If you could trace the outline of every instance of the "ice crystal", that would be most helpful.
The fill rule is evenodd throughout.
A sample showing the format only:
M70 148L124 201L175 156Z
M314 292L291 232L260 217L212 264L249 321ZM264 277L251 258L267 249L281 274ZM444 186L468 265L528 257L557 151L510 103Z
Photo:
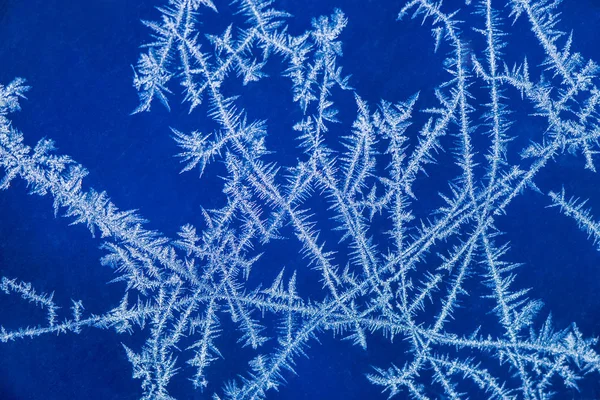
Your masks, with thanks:
M168 132L179 146L183 172L197 170L201 176L218 161L225 165L222 190L226 200L222 207L201 211L203 226L183 225L176 239L148 229L139 211L123 211L103 192L85 187L86 169L68 156L56 154L53 141L45 138L31 148L10 119L27 89L22 78L0 88L0 188L7 190L15 179L24 180L32 193L53 198L55 212L85 226L104 241L102 264L112 267L124 289L123 298L102 311L88 312L81 301L61 305L20 277L2 277L0 289L44 310L46 319L18 329L0 328L1 343L52 334L80 333L96 327L143 337L146 343L137 348L125 345L117 354L128 359L146 400L169 399L172 377L183 374L206 399L262 399L292 379L298 358L310 355L320 337L332 334L363 350L385 339L394 350L393 363L364 365L364 377L386 396L417 399L440 398L540 399L561 398L584 380L598 380L600 362L595 339L586 337L576 325L556 328L540 300L530 298L530 289L517 285L521 263L513 258L507 238L498 230L497 221L509 218L512 200L548 191L546 202L574 220L598 246L600 223L580 200L565 198L565 189L537 186L536 176L565 151L580 156L583 168L594 172L599 135L598 65L572 49L576 42L559 21L559 0L470 1L459 9L451 1L411 0L398 5L398 24L415 17L432 33L431 47L443 60L441 78L430 97L417 93L397 93L397 98L371 103L352 86L352 79L343 68L343 31L349 22L341 9L314 19L306 31L292 33L287 22L293 17L271 0L236 0L229 4L208 0L171 0L158 9L158 19L143 22L152 35L135 66L133 83L140 96L136 114L182 99L192 113L208 116L212 122L189 132L174 125ZM276 132L244 107L243 95L274 79L284 79L296 109L285 132ZM238 345L253 353L235 379L220 383L209 371L223 361L223 335L235 325ZM273 243L296 242L300 253L290 255L298 269L278 267L274 280L257 284L251 278L257 269L274 268L268 252ZM510 24L525 20L545 57L541 65L533 67L523 54L510 54L515 37ZM441 201L423 213L423 186L441 163L446 172L455 174L436 190ZM545 127L522 149L522 120L512 107L532 108L531 116ZM296 154L281 160L271 156L278 151L268 146L271 135L296 135ZM235 19L220 32L206 32L201 22L233 8ZM463 309L482 316L482 325L465 333ZM314 277L316 270L319 290L304 292L296 285L300 277ZM353 113L353 124L342 119ZM351 111L336 108L351 103ZM397 65L397 74L410 74Z

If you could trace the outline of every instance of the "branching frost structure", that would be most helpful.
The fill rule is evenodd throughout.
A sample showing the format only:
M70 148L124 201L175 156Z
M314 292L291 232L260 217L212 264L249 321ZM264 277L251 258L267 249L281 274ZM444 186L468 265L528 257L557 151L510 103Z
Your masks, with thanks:
M542 304L513 282L521 265L510 261L508 242L495 226L518 195L543 189L536 185L536 175L564 151L580 155L583 167L594 172L599 133L597 64L572 51L573 37L560 29L558 0L473 0L459 10L439 1L412 0L399 5L398 23L417 17L432 31L435 51L446 54L443 66L447 78L434 89L436 103L421 105L418 93L369 105L342 69L342 33L348 22L341 10L313 20L310 30L294 36L285 25L291 16L270 0L234 0L231 5L204 0L171 0L160 9L160 20L143 22L153 34L134 68L134 85L141 99L135 113L150 111L157 100L168 108L180 85L190 112L208 114L216 129L186 132L174 126L170 133L179 146L184 171L205 171L218 159L227 169L223 187L227 202L219 209L203 211L204 227L182 226L177 239L144 228L145 220L137 212L119 210L106 193L84 188L86 169L69 157L55 154L52 140L44 139L31 149L9 119L27 89L22 79L0 87L0 164L4 173L0 187L6 190L14 179L24 179L33 194L53 197L55 212L83 224L105 241L102 263L115 269L126 290L119 304L99 314L88 313L80 301L73 301L67 314L49 295L14 277L2 277L0 289L8 295L16 295L45 311L46 319L31 327L0 331L0 342L99 328L146 337L142 348L123 348L147 399L171 399L169 384L175 374L187 375L196 389L215 399L263 399L287 381L299 356L308 355L315 339L330 332L365 349L376 334L394 342L395 363L365 367L366 378L387 395L419 399L442 398L547 399L576 387L581 379L598 379L600 362L595 339L586 338L575 325L559 329L541 315ZM240 106L240 97L226 89L231 81L251 89L269 80L268 63L278 64L300 113L287 132L270 132L266 121L256 119ZM318 271L322 293L300 293L296 279L307 271L281 268L274 281L253 287L246 283L254 268L272 268L261 248L280 240L297 241L305 267ZM209 370L224 357L220 348L225 318L238 327L238 344L255 352L247 370L228 382L209 381ZM535 72L525 58L511 68L503 59L511 48L510 23L525 19L546 58ZM442 203L422 219L412 209L420 201L418 184L441 159L453 162L446 168L458 174L438 190ZM599 245L600 223L580 201L566 198L564 189L550 188L548 203L572 219ZM524 149L512 145L519 124L508 105L517 101L532 107L545 129ZM496 323L465 334L454 316L467 299L484 305ZM277 133L297 136L296 161L282 166L271 159L268 136ZM243 18L220 33L204 32L201 21L230 6ZM340 136L337 96L353 97L356 116L351 127ZM312 206L319 199L328 205L327 237L337 234L338 244L326 242ZM474 301L469 292L475 284L486 294ZM468 27L461 19L466 14L480 24ZM474 53L469 41L480 41L483 51Z

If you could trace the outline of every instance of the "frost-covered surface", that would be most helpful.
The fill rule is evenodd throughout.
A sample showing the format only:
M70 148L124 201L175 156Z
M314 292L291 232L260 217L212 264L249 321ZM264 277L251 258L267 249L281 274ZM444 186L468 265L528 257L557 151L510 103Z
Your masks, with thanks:
M304 379L296 364L320 349L319 338L332 336L364 351L363 375L351 377L373 384L372 396L424 399L429 398L560 399L582 386L581 398L593 398L600 365L594 332L582 332L575 324L556 327L543 305L517 277L526 268L510 249L511 234L499 231L500 221L511 218L511 205L517 198L556 208L555 218L565 218L589 235L590 247L600 242L600 222L574 192L564 190L570 183L553 180L547 188L535 179L565 153L576 156L581 173L595 173L598 147L598 65L577 52L573 34L561 22L559 1L531 0L452 2L417 0L398 2L398 25L416 17L431 34L431 47L441 62L432 93L396 93L394 98L368 102L343 67L342 35L348 21L342 10L315 17L305 31L292 32L286 24L294 18L272 1L237 0L230 4L201 0L171 0L156 11L156 20L144 21L151 36L134 68L134 86L140 96L134 115L182 101L200 123L191 131L173 124L167 133L177 142L183 171L203 175L220 165L222 205L198 211L199 219L181 227L176 238L149 229L140 211L122 211L105 193L85 186L86 169L71 157L55 152L52 140L43 138L33 148L11 120L28 88L21 78L0 88L0 188L8 189L14 181L24 180L31 193L52 198L55 213L85 226L104 243L101 264L113 269L125 294L104 309L87 310L81 300L57 304L52 294L36 290L35 276L5 276L0 283L0 290L43 310L45 319L0 329L0 343L34 341L38 336L77 333L82 339L92 329L107 329L141 339L113 351L114 357L128 358L145 399L170 399L176 378L189 378L187 393L202 399L267 399L289 381ZM245 106L269 92L261 92L272 80L285 87L295 107L285 125L256 118ZM519 37L511 32L511 24L525 23L544 58L540 64L510 50ZM289 241L296 249L282 265L274 263L269 251ZM283 157L270 138L277 135L295 138ZM201 21L232 17L218 32L206 32ZM245 359L228 363L232 335ZM379 362L382 351L390 361Z

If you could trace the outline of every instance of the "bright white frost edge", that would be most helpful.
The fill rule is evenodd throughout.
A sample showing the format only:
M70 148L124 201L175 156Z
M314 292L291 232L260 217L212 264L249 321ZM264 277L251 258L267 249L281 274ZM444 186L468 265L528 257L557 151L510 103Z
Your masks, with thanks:
M215 159L224 160L228 173L223 189L228 203L219 210L203 211L206 227L199 232L190 225L183 226L176 240L144 228L145 220L135 212L118 210L105 193L82 188L86 170L69 157L54 154L52 140L43 139L32 149L7 118L27 89L22 78L0 88L0 164L4 171L0 187L6 190L13 179L24 179L33 194L53 196L55 209L105 239L103 263L115 268L127 288L120 304L99 315L86 313L81 302L73 301L71 315L60 316L52 295L37 292L31 284L3 276L0 287L5 294L15 294L45 310L48 318L36 326L0 331L2 342L93 327L149 335L142 349L124 348L136 378L141 379L145 399L170 399L168 384L175 373L185 374L209 397L235 399L263 398L281 385L299 355L304 355L312 339L329 330L365 349L372 334L393 339L399 356L394 365L365 367L368 380L391 396L399 394L422 400L442 391L447 398L546 399L575 387L586 373L597 377L600 363L595 340L585 338L575 325L556 331L549 320L533 324L543 303L526 298L528 290L512 287L518 265L505 260L508 247L494 225L514 198L530 188L540 191L533 178L557 155L566 151L582 156L585 168L593 172L598 143L598 65L571 51L572 36L559 30L557 0L470 1L459 11L428 0L411 0L400 8L399 19L419 17L432 31L435 49L447 55L443 67L448 78L434 90L439 103L420 109L430 115L423 127L412 126L418 94L398 103L366 104L339 67L343 44L337 39L348 22L341 11L313 20L312 27L299 37L289 34L284 21L292 16L276 8L272 1L234 0L233 5L246 21L217 35L206 35L198 19L214 17L218 7L209 0L172 0L160 10L160 21L143 21L153 34L135 69L134 84L141 96L137 112L148 111L156 98L168 107L172 80L179 80L190 112L205 109L219 127L211 133L172 131L187 171L198 167L202 173ZM269 78L262 72L266 61L279 60L292 87L293 99L305 117L292 122L298 138L298 163L282 167L266 160L267 122L255 120L236 105L237 97L221 91L224 81L231 78L251 87ZM244 283L267 241L280 240L287 229L301 245L308 266L320 272L324 294L304 296L295 289L296 272L281 270L274 282L253 289ZM207 380L209 367L222 357L218 348L222 318L231 318L239 328L239 344L256 350L249 371L220 388ZM427 221L416 221L410 206L418 200L413 187L444 148L452 154L460 174L440 190L444 205L432 211ZM478 279L489 293L481 300L498 319L495 327L483 326L466 337L452 332L454 311L467 296L466 283ZM506 66L502 57L510 48L509 23L525 19L547 58L535 72L524 58L520 65ZM507 98L528 103L547 127L527 149L511 148L512 126ZM598 244L600 225L582 203L555 188L548 199ZM319 236L318 220L305 203L314 196L324 196L348 254L335 254ZM336 132L337 113L333 101L341 90L356 98L357 114L352 130L341 135L344 153L328 148L323 138ZM370 229L377 217L390 223L383 242ZM485 49L480 55L466 50L466 39L483 41ZM489 149L473 149L472 137L483 134L488 136ZM279 326L269 328L261 323L265 314L275 314ZM436 266L424 261L426 254L440 254ZM470 88L485 89L486 98L474 98ZM507 152L521 154L517 164L508 163ZM477 27L460 21L466 16L478 21Z

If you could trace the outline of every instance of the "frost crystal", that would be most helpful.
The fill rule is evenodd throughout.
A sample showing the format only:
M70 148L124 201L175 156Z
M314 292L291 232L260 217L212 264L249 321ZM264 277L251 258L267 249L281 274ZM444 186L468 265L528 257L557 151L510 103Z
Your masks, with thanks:
M522 269L496 223L509 217L512 200L548 194L544 201L575 221L597 247L600 241L600 224L581 200L565 198L565 188L538 186L537 176L565 152L579 156L586 173L596 172L600 98L596 63L573 51L574 36L561 30L559 0L468 1L460 11L449 1L413 0L399 4L398 25L416 17L432 34L431 50L444 59L439 81L432 94L402 93L374 104L352 87L352 79L343 68L343 32L349 21L340 9L314 19L307 31L293 34L287 25L292 16L271 0L235 0L230 4L207 0L168 0L156 21L144 21L151 34L133 71L140 102L134 113L148 112L157 101L168 108L172 100L185 102L190 112L209 117L210 123L189 132L176 126L167 131L179 145L183 171L199 170L200 176L220 161L227 169L222 188L226 201L220 208L202 211L203 226L184 225L175 239L148 229L138 212L120 210L105 193L85 187L86 169L68 156L55 154L53 141L44 138L32 149L9 119L27 88L20 78L0 88L0 188L7 189L15 179L24 180L32 193L53 198L55 212L85 226L104 241L102 264L112 267L125 290L122 299L103 311L87 311L81 301L56 305L52 294L41 293L19 278L2 277L0 291L19 297L44 311L47 317L33 326L0 330L0 342L29 339L48 334L82 333L94 327L144 337L145 345L135 348L125 345L118 354L131 362L134 377L142 383L143 399L171 399L172 377L183 374L206 399L263 399L291 379L299 357L310 355L320 337L332 334L363 350L387 340L394 355L392 363L364 365L364 375L384 396L419 399L537 399L562 398L582 381L598 380L600 362L595 339L587 338L575 324L556 329L540 300L530 298L530 289L517 285L517 275ZM272 79L284 79L297 109L285 132L276 132L244 107L244 93L255 91ZM210 370L224 361L223 340L235 325L238 346L251 356L231 380L220 382ZM514 21L527 25L545 57L541 65L532 67L523 54L511 54ZM289 255L295 269L268 263L273 242L295 242L300 253ZM268 138L274 135L296 135L296 154L278 160ZM438 191L439 202L422 198L431 172L453 174ZM219 32L205 32L202 22L233 8L234 21ZM522 147L523 109L543 127ZM460 319L481 317L479 327L466 332ZM259 285L253 277L267 267L274 278ZM317 277L313 290L303 291L298 282ZM352 109L337 109L352 102Z

